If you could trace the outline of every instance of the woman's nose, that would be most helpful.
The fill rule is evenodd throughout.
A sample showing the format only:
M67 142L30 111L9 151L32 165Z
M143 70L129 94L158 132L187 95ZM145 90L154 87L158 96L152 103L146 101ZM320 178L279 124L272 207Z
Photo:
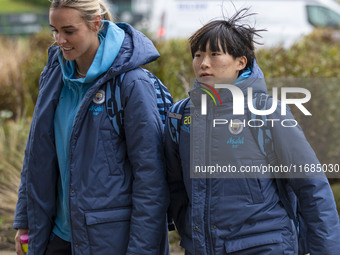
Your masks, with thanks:
M63 35L59 34L57 35L56 36L56 40L59 46L60 45L61 45L65 43L66 41L65 37Z
M200 67L203 69L205 69L209 67L210 65L210 61L208 57L204 57L201 63Z

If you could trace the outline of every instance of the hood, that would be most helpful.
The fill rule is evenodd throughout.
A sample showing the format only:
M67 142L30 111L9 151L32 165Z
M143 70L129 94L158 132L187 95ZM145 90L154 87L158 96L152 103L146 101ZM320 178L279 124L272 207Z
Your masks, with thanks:
M236 86L241 89L245 97L248 93L248 89L250 86L253 90L253 93L267 93L267 87L265 82L263 73L254 58L253 64L250 69L244 71L239 77L234 84ZM205 91L201 90L201 86L199 82L195 78L194 89L189 92L191 98L195 106L201 104L201 94L206 92L206 88ZM216 92L212 91L211 94L212 95L217 93L220 98L222 102L232 101L233 97L231 91L228 89L221 89ZM223 84L223 80L221 80L221 84Z
M125 31L125 37L124 42L119 53L110 70L116 74L123 73L154 61L160 56L152 41L143 34L135 29L127 23L118 23L116 25Z
M251 74L247 77L243 77L243 73L241 74L239 78L235 83L236 87L237 86L243 91L244 95L247 95L247 91L248 87L252 87L253 88L253 92L260 93L267 93L267 87L265 82L263 73L259 66L258 65L255 59L254 58L253 64L251 68ZM245 71L248 72L248 71L249 70ZM247 75L248 74L244 75L247 76Z

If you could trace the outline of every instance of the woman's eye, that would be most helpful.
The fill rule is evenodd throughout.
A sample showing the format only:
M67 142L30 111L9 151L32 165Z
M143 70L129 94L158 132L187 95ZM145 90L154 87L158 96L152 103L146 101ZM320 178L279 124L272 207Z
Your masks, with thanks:
M200 57L202 55L198 53L197 53L193 56L196 58Z
M69 35L73 33L75 31L65 31L65 33Z
M213 51L212 56L219 56L221 54L218 52L214 52Z

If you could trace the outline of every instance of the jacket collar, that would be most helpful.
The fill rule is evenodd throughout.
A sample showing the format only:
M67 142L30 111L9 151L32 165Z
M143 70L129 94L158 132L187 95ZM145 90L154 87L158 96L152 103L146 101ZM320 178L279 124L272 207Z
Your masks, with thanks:
M195 106L200 106L201 102L201 98L202 94L210 94L206 97L211 101L215 100L217 106L228 102L232 102L233 98L233 94L229 89L225 88L219 89L214 90L210 88L215 84L209 87L203 85L195 79L194 85L194 89L189 92L191 100ZM251 75L247 78L240 81L233 85L238 87L246 97L248 93L248 88L251 87L254 93L267 93L266 82L265 84L264 76L262 71L257 64L254 58ZM231 84L222 79L220 80L215 80L216 84ZM221 100L221 103L218 102Z

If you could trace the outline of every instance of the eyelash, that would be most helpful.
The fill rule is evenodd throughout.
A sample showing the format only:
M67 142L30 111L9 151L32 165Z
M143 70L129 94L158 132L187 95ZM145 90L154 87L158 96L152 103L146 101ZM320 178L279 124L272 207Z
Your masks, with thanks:
M218 52L214 52L210 54L213 56L217 56L222 55ZM197 58L201 57L201 54L195 54L194 57Z
M55 29L53 29L51 30L53 34L55 34L60 33ZM74 31L65 31L65 33L69 35L73 34Z

